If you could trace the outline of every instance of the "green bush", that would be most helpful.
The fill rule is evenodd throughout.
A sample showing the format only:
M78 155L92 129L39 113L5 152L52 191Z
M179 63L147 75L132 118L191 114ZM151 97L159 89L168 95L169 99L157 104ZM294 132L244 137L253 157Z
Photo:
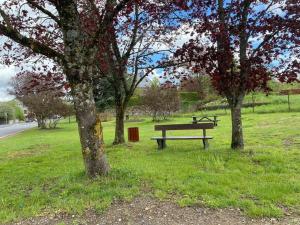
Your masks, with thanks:
M13 100L14 101L4 102L0 103L0 119L2 120L6 120L6 116L8 113L8 120L16 120L14 119L23 120L25 119L24 116L23 110L18 106L17 102Z
M0 106L0 119L3 120L7 120L5 119L11 120L15 119L15 112L14 108L6 104L3 104L3 102Z
M128 103L128 107L138 106L142 104L142 101L140 96L136 95L137 96L132 96L129 101Z
M16 107L15 110L15 115L16 119L21 120L19 121L24 121L25 119L25 117L23 111L20 107Z
M198 93L196 92L180 92L179 95L180 93L180 98L182 102L197 102L199 99Z

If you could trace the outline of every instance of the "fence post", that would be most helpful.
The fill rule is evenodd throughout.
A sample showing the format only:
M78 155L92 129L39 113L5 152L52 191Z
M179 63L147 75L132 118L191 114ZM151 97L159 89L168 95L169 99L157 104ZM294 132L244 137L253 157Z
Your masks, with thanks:
M253 114L255 111L255 101L254 94L252 91L252 108Z
M288 107L289 111L291 111L290 102L290 92L288 90Z

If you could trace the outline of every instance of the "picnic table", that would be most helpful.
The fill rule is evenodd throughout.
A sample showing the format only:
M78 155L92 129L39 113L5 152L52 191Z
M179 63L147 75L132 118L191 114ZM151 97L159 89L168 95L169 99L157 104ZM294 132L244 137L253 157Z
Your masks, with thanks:
M210 122L208 123L203 123L183 124L179 124L159 125L155 125L154 129L156 130L154 131L162 131L162 136L160 137L152 137L151 140L156 140L158 145L158 149L164 149L166 146L166 140L192 140L199 139L203 141L204 149L208 149L208 140L214 138L211 136L207 136L206 134L206 130L209 129L213 129L215 125L213 125L215 124ZM167 136L166 133L170 130L202 130L202 136Z
M197 119L197 116L193 116L192 119L193 119L192 122L193 124L202 123L212 122L215 125L213 126L218 126L218 122L221 121L217 119L217 116L208 117L210 116L199 117L201 118L199 119Z

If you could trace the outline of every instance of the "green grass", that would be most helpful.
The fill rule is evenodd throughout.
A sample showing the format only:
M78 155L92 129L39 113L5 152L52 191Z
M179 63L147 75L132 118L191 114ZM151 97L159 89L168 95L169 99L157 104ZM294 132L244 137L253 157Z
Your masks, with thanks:
M266 94L262 93L255 93L254 97L255 99L255 103L266 103L265 105L257 106L255 106L255 113L259 113L259 114L263 113L296 112L300 112L300 95L290 95L290 108L289 110L288 103L288 96L286 95L280 95L277 93L271 93L270 95L266 96ZM221 98L217 100L208 104L211 106L224 105L227 103L224 103L225 99ZM228 113L231 111L228 109L226 110L218 110L213 112L209 110L207 111L203 111L204 114L212 114L210 113L218 114L223 113ZM245 104L249 103L250 105L252 102L252 95L250 94L246 96L243 103ZM253 111L252 107L248 107L243 109L243 113L253 113Z
M265 94L261 93L256 93L254 99L255 97L255 102L259 102L270 103L267 105L259 106L255 107L255 112L258 113L272 113L285 112L289 112L288 101L288 97L287 95L283 95L273 94L266 96ZM290 112L300 112L300 95L290 95ZM251 103L252 99L251 95L249 95L245 97L244 103ZM250 108L243 110L246 112L252 112L252 108Z
M177 203L181 206L197 205L215 208L235 207L240 208L248 215L254 217L278 217L283 216L283 207L300 213L300 112L282 113L251 113L246 111L243 117L246 149L241 153L229 150L230 140L230 115L219 116L221 121L217 128L207 133L215 137L210 143L209 151L202 151L202 144L198 141L168 141L168 147L163 151L157 151L156 142L149 140L152 136L160 134L152 130L154 125L149 119L139 123L126 123L126 126L139 126L141 142L116 147L112 145L114 130L114 122L108 122L104 123L105 140L107 153L112 169L110 175L91 181L85 177L76 124L61 123L60 129L52 130L40 130L34 129L12 137L0 140L0 223L50 213L62 212L73 213L81 213L86 209L92 208L101 213L115 200L121 200L130 201L136 196L145 194L154 196L160 199L168 199ZM184 123L191 122L191 115L172 118L168 123ZM168 133L174 135L187 134L195 135L195 131L182 132L176 131Z

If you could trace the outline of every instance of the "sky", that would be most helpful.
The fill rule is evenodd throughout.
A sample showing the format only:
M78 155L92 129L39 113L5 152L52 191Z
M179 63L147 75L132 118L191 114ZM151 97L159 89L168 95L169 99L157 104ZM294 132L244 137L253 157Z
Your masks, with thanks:
M9 66L11 67L5 66L0 64L0 102L3 101L8 101L13 99L15 97L10 95L9 96L7 89L9 88L9 84L11 77L15 75L16 71L16 68L13 66Z
M16 70L14 66L12 66L8 67L0 64L0 102L2 101L6 101L10 100L14 98L14 96L9 95L7 91L8 87L9 89L9 83L10 79L14 74L15 76ZM4 2L4 0L0 0L0 4Z

